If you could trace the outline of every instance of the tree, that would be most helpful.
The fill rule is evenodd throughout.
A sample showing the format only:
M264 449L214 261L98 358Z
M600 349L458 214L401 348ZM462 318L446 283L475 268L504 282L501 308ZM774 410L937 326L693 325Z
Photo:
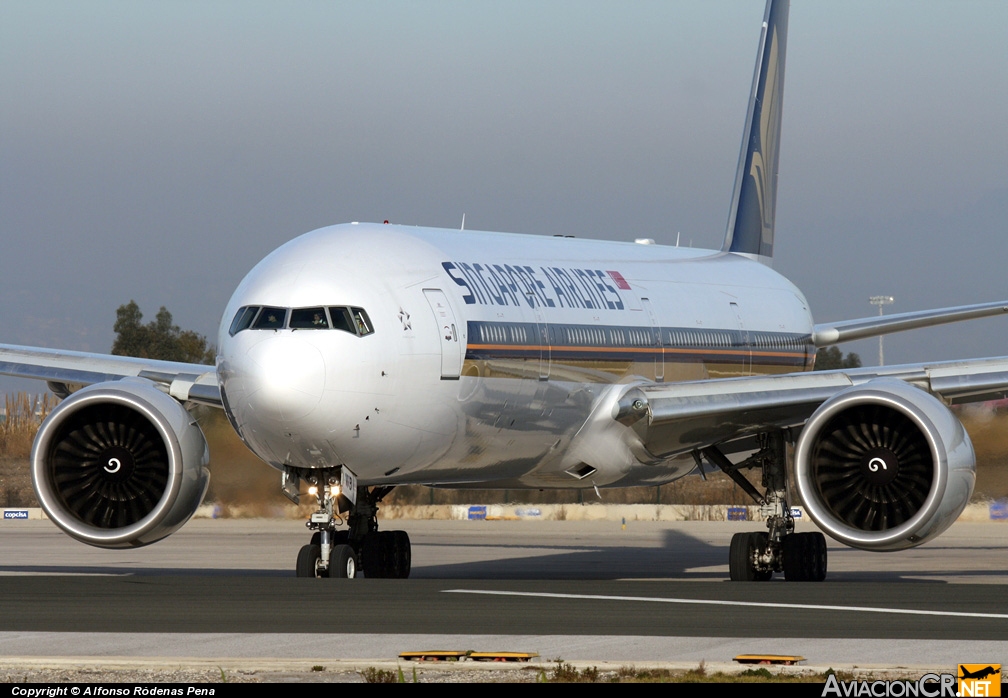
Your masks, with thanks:
M182 331L174 322L171 314L163 305L156 316L156 320L141 325L143 316L137 303L132 300L117 309L114 330L116 334L111 353L117 355L192 363L213 364L215 360L216 349L209 344L204 336L190 330Z
M849 353L844 356L838 347L833 346L817 352L814 367L815 370L825 370L851 368L857 368L862 366L861 360L858 354L853 352Z

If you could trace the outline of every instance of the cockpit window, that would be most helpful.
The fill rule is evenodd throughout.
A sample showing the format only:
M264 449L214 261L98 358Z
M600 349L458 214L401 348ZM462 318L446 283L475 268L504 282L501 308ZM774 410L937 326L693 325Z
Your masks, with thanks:
M343 307L329 307L329 312L332 322L333 328L351 333L352 334L357 334L350 313L349 308Z
M259 306L244 306L238 310L229 329L229 333L232 337L237 333L250 327L254 318L259 310Z
M290 329L328 329L330 327L324 307L314 307L312 308L298 308L292 310L289 325Z
M286 327L292 330L315 329L336 329L360 336L372 334L374 330L369 317L363 308L339 306L298 308L290 309L278 307L242 306L237 312L229 329L230 336L247 329L262 330L266 329L279 330Z
M257 318L252 325L253 329L283 329L286 318L286 309L275 307L263 307Z
M366 313L362 308L351 308L351 313L353 317L357 333L361 336L373 333L373 329Z

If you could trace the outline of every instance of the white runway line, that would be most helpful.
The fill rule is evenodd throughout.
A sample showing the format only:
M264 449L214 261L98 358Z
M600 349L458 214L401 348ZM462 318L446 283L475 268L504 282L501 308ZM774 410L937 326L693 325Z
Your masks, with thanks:
M828 605L814 604L757 602L699 599L578 594L572 594L464 589L447 589L443 593L450 593L547 598L563 598L585 600L620 601L702 605L791 609L804 609L912 615L993 619L1008 619L1008 614L922 610L875 607Z

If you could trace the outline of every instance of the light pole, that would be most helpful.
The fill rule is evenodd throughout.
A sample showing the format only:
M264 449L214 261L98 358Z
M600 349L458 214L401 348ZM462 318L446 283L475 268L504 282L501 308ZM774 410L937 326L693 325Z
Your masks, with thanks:
M876 295L869 298L871 304L878 306L879 314L880 318L883 314L883 306L894 303L894 298L891 296ZM883 340L883 336L879 335L879 366L884 366Z

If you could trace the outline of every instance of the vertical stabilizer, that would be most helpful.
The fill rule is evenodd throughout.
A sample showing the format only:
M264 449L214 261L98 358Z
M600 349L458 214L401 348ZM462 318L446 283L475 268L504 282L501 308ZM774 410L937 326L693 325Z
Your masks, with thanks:
M755 70L723 250L754 256L767 263L772 258L784 75L789 0L768 0Z

